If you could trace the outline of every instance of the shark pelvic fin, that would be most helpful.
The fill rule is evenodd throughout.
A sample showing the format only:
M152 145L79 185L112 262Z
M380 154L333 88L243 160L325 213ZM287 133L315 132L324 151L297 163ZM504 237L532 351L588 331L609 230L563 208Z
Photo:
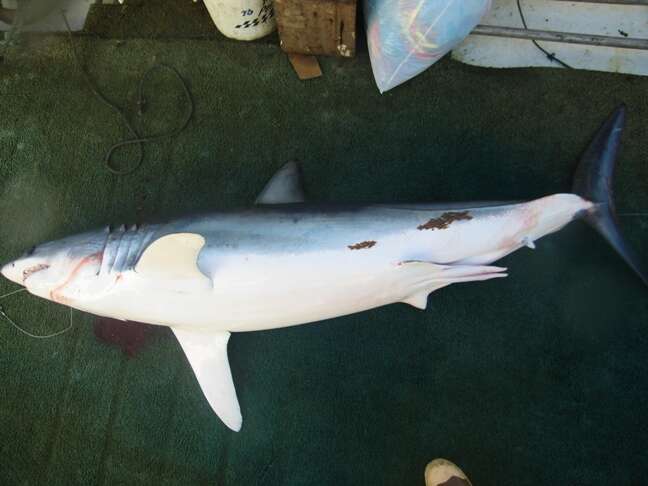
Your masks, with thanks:
M200 288L211 288L212 282L206 275L202 273L197 265L198 256L205 243L205 239L200 235L193 233L176 233L159 238L149 245L143 253L135 267L135 273L145 277L151 277L164 282L177 282L179 289L189 285L191 289Z
M506 268L493 266L469 265L462 264L448 265L442 265L424 261L410 260L398 263L398 268L409 273L410 288L406 297L400 301L423 310L427 308L427 297L431 292L455 283L482 281L497 278L506 277Z
M172 327L174 333L181 345L198 381L203 393L213 410L228 428L237 432L242 428L242 417L228 361L227 348L230 333L225 331L215 333L181 329Z
M257 198L255 202L256 205L266 205L281 204L300 203L305 201L300 166L295 162L288 162L283 167L278 170L266 185Z

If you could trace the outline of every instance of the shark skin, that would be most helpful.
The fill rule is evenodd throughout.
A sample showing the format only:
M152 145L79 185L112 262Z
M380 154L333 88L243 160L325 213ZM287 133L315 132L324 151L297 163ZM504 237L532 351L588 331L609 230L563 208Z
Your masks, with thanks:
M101 316L170 327L181 344L209 404L229 428L239 431L243 422L227 358L227 345L231 332L258 331L308 323L402 302L425 310L429 293L454 283L490 280L507 276L506 269L490 264L523 247L533 248L536 241L580 217L591 221L642 278L646 278L613 224L598 224L612 213L596 198L589 199L586 194L557 194L524 203L383 205L315 205L304 202L298 165L289 162L272 178L257 200L255 207L175 220L168 223L90 232L39 245L2 268L2 274L37 296ZM625 109L619 108L594 139L603 161L614 160ZM590 149L587 163L596 165Z
M45 277L53 268L40 269L51 253L78 245L73 239L46 244L3 271L8 278L25 285L32 294L97 315L124 320L209 331L257 331L317 321L406 300L456 282L504 277L504 269L487 265L566 225L581 211L591 208L592 204L575 195L558 194L530 202L494 207L459 207L451 210L409 206L319 207L302 204L277 205L235 212L219 213L162 224L112 232L100 231L82 236L81 256L69 251L71 272L63 279L55 275L56 284ZM179 256L181 262L168 262L168 254ZM155 249L150 241L165 248Z

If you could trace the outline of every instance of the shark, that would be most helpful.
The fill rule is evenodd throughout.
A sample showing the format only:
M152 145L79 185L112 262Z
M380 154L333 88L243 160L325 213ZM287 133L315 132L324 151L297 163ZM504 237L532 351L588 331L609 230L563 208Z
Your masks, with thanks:
M571 192L555 194L526 202L398 204L316 204L305 201L300 166L288 162L270 179L252 207L181 218L163 223L105 228L37 245L2 267L1 273L36 296L86 312L115 319L168 326L178 339L208 403L226 426L235 431L241 430L242 416L228 360L227 348L231 333L265 330L314 322L401 302L425 310L430 293L453 284L506 278L508 270L492 263L523 247L534 248L538 240L580 218L597 230L647 285L648 277L637 257L622 236L616 220L612 190L612 179L626 114L626 106L619 106L602 125L580 160Z

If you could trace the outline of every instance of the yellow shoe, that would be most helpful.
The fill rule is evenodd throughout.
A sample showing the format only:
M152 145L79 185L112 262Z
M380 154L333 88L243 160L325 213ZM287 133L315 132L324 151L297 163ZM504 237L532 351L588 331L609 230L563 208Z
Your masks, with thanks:
M472 484L462 470L450 461L443 459L435 459L428 464L425 470L425 480L426 486L472 486Z

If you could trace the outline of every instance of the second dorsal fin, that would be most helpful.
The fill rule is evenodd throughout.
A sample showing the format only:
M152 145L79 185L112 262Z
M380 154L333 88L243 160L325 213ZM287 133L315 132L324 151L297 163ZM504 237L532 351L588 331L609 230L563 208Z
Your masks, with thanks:
M257 198L254 204L261 205L285 204L305 202L300 166L295 162L288 162L283 167L278 170L266 185Z

